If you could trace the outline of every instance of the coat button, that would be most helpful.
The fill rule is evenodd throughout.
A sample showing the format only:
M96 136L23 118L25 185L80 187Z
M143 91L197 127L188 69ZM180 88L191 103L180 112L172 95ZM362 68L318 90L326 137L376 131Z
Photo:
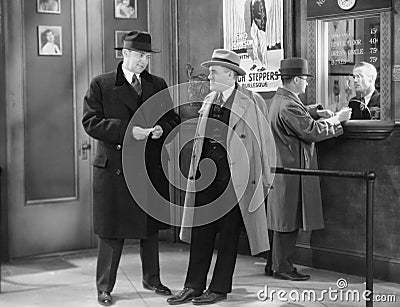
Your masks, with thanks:
M189 179L192 180L195 178L192 176L190 176Z
M247 136L245 134L241 134L240 136L241 138L245 138Z
M115 174L119 176L122 172L120 169L117 169L115 172Z
M116 147L117 150L119 150L123 147L122 146L118 144Z
M194 153L192 156L193 159L197 157L196 156Z

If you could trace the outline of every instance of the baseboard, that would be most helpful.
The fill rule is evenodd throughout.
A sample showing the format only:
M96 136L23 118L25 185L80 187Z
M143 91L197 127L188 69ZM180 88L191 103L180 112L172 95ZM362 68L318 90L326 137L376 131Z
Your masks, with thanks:
M365 276L366 266L365 257L356 253L345 252L341 251L329 250L316 247L301 246L297 245L294 262L303 265L315 268L322 269L354 275L361 276ZM397 261L382 257L374 257L374 261L373 265L374 269L374 278L391 282L400 283L400 263Z

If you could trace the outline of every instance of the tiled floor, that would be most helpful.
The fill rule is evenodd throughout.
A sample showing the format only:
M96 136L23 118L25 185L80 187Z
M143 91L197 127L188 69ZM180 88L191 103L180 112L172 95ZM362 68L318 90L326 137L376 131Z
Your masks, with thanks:
M89 250L55 256L26 259L2 266L2 275L0 301L0 307L81 307L100 306L97 302L95 283L96 250ZM311 275L311 280L304 282L293 282L278 280L263 275L264 262L262 258L239 255L236 267L234 279L233 292L228 295L228 299L212 306L365 306L365 301L357 302L354 298L365 289L364 278L328 271L299 266L300 271ZM116 307L133 306L169 306L166 302L166 297L156 295L141 286L141 266L138 253L138 245L125 246L117 281L113 294ZM182 288L188 261L188 245L160 243L161 276L163 282L176 294ZM375 279L374 284L375 295L395 295L396 302L374 303L374 306L400 306L400 285L381 281ZM339 278L344 278L348 283L347 287L340 291L336 283ZM393 297L385 296L385 300L393 300ZM270 298L266 300L264 293L268 293ZM182 306L192 306L191 302ZM257 293L261 294L259 300Z

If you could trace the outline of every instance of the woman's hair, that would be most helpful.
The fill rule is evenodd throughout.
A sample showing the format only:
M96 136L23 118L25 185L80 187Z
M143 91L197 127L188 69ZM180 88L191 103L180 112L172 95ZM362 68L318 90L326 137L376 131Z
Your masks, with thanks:
M41 42L42 42L41 46L43 47L47 42L47 34L51 32L52 33L54 34L53 30L49 29L47 29L41 33Z

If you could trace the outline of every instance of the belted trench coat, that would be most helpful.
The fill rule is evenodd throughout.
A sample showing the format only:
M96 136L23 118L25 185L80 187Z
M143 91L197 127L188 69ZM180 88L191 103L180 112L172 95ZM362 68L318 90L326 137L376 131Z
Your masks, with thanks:
M267 107L261 96L238 86L235 95L231 110L227 139L227 153L233 186L238 202L249 241L251 252L254 255L269 250L269 245L264 198L272 182L271 165L274 165L275 153L273 142L273 137L267 122ZM195 213L191 210L195 204L195 194L196 182L194 178L198 168L202 150L207 121L211 105L216 98L217 92L211 92L205 99L201 108L195 135L185 197L182 224L180 235L181 241L190 242L191 236L191 228Z

